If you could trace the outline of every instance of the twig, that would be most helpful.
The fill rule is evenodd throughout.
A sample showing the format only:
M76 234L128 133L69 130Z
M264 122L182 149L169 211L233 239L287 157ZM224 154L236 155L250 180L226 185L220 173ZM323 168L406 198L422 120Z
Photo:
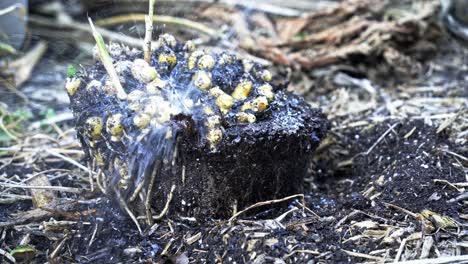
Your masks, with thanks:
M349 214L345 216L335 224L334 229L337 229L339 227L351 217L359 213L361 211L355 210L353 211Z
M190 237L185 239L185 244L186 242L189 246L190 245L194 243L199 240L202 236L202 234L203 233L199 232L198 233Z
M288 40L282 43L278 43L278 46L285 47L304 47L311 46L318 43L325 43L329 45L335 45L339 44L350 36L356 35L358 33L362 31L370 25L372 22L364 18L354 20L350 20L344 23L329 27L319 32L310 35L304 38L295 40Z
M50 255L49 257L50 259L54 259L58 256L57 255L63 247L65 244L65 242L70 238L68 237L70 236L66 235L59 244L53 251Z
M248 207L238 212L231 217L228 221L228 222L232 222L235 219L240 215L252 209L266 205L269 205L282 202L295 198L300 197L303 199L304 199L304 194L295 194L297 195L293 195L280 199L271 200L267 201L259 202Z
M166 245L160 255L163 256L167 255L167 253L170 247L174 241L176 239L172 238L171 239Z
M150 63L151 55L151 47L152 37L153 25L154 5L154 0L149 0L149 11L148 15L145 16L145 25L146 29L143 47L144 55L144 60L148 63Z
M7 193L0 193L0 197L7 197L5 198L0 198L0 204L11 204L15 203L19 201L29 200L33 200L31 196L23 195L18 195Z
M456 113L451 114L451 116L444 121L438 128L436 132L438 134L445 130L447 128L462 114L463 110L461 110Z
M127 94L123 88L120 82L119 77L115 69L111 58L107 50L104 40L99 32L95 28L93 23L90 17L88 17L89 22L92 29L92 33L95 39L98 48L98 52L100 59L109 75L110 78L113 84L113 88L116 90L116 94L119 99L123 100L127 98Z
M407 241L407 238L404 238L401 243L400 245L397 253L394 260L394 263L397 263L399 260L402 254Z
M468 161L468 158L454 152L448 150L442 149L443 152L444 150L444 152L452 155L461 159L465 161Z
M68 172L71 170L64 169L52 168L54 169L50 169L38 172L25 179L21 180L20 183L24 183L29 181L40 175L45 174L51 172L60 171L64 172Z
M447 185L455 189L459 192L462 193L464 192L464 188L458 188L457 185L458 185L457 183L453 184L450 182L446 180L440 179L433 179L434 183L442 183ZM460 186L463 187L465 186Z
M94 192L94 182L93 178L94 174L92 172L96 167L96 162L95 159L92 163L93 165L90 164L90 162L88 162L88 167L91 168L87 174L88 174L88 180L90 184L91 193L92 192Z

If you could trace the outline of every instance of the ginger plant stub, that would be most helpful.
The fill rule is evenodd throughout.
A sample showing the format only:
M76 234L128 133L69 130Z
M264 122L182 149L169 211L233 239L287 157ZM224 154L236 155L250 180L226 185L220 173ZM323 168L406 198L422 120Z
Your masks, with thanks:
M120 190L121 197L129 203L140 203L139 194L151 194L143 200L153 207L153 211L168 210L168 215L175 214L203 219L207 216L228 217L232 215L233 205L242 208L257 202L302 192L302 182L312 153L328 130L328 123L320 110L311 108L303 99L286 91L280 76L276 76L262 66L247 60L241 60L226 52L217 54L195 47L193 42L179 43L171 36L167 34L161 36L153 50L149 62L144 60L142 51L114 44L110 55L115 65L120 65L116 71L126 97L119 96L106 80L110 78L101 61L70 78L66 85L75 119L78 136L88 158L95 161L104 173L105 185Z

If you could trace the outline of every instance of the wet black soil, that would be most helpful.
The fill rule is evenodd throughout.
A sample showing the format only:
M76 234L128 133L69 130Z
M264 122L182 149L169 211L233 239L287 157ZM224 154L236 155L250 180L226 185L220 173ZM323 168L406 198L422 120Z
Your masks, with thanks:
M439 179L454 183L466 181L463 168L449 165L457 161L445 151L463 151L448 141L446 133L437 134L435 127L425 125L423 121L410 121L405 123L385 122L376 126L349 129L339 134L330 135L342 139L335 142L349 152L338 160L352 159L352 165L335 169L329 165L336 162L334 153L319 153L309 173L313 180L306 186L306 205L311 211L295 210L279 222L272 221L288 209L268 206L233 222L206 219L205 223L201 224L189 218L170 218L139 235L134 225L114 203L101 196L93 205L81 205L79 211L96 210L95 214L80 217L85 224L79 224L69 227L70 237L70 261L82 263L105 263L158 261L164 263L180 263L187 258L194 261L212 263L218 261L243 263L260 259L270 262L281 259L288 263L303 263L313 259L331 263L358 262L366 259L352 258L342 250L366 253L386 248L393 255L399 247L399 241L388 241L379 243L363 238L356 240L348 239L364 232L365 228L354 228L353 223L371 219L380 225L400 226L403 222L407 229L401 234L406 236L416 232L428 232L419 220L392 208L389 204L395 205L415 213L428 209L439 214L449 216L458 221L460 214L467 214L467 209L462 203L449 201L460 193ZM44 254L50 246L41 242L40 236L32 235L32 241ZM298 200L282 204L289 205L288 210L301 205ZM17 238L17 232L8 232L6 242ZM300 253L303 249L318 251L313 253ZM160 256L168 242L170 247ZM188 239L196 235L200 236L193 241ZM6 212L14 207L3 207ZM435 236L442 241L445 236ZM468 153L458 152L462 156Z
M465 182L464 169L446 165L454 162L454 158L446 154L444 150L458 151L457 146L453 146L447 139L446 135L436 133L436 128L426 125L421 120L399 124L390 122L369 128L353 129L345 132L340 143L350 151L346 157L354 158L352 166L338 170L330 169L328 155L319 156L312 168L316 177L311 183L315 188L309 191L306 197L306 206L314 212L300 211L294 212L281 222L285 228L281 228L270 220L278 216L286 210L268 208L239 222L208 222L202 225L179 219L171 221L173 231L161 224L151 235L143 236L141 241L129 222L121 222L124 218L110 222L118 231L112 233L110 239L105 227L101 230L102 240L98 237L91 250L82 248L76 252L89 252L86 257L80 257L81 261L89 258L95 261L110 261L109 256L137 261L151 259L163 250L164 246L172 240L173 247L167 253L170 260L186 258L211 263L218 261L243 263L254 260L263 254L267 262L282 258L288 263L306 262L310 260L320 260L333 263L364 261L366 259L350 258L343 250L353 250L363 253L368 253L381 249L389 249L394 255L400 243L377 243L360 240L343 242L352 236L361 233L359 229L351 231L351 224L370 218L381 225L397 225L401 220L413 228L403 233L408 236L412 232L426 232L418 220L393 209L387 204L392 204L416 213L426 209L459 220L458 214L467 214L467 208L461 203L448 201L458 195L457 191L438 179L450 182ZM286 259L292 248L317 250L318 254L293 254ZM131 245L138 247L142 252L133 257L123 254L123 250ZM189 246L184 240L201 232L201 237ZM369 150L390 127L394 129L369 152ZM99 249L112 247L112 253L104 254ZM290 209L301 204L297 201L290 203ZM117 243L122 240L134 242L122 243L120 251ZM364 192L370 188L374 188L372 192ZM89 226L87 234L93 226Z
M445 180L449 182L462 182L466 180L464 172L462 167L454 167L450 164L456 161L445 152L447 150L458 151L458 147L449 142L446 134L436 134L437 128L425 125L423 121L404 122L386 123L366 131L350 131L348 139L353 153L357 153L353 160L352 171L352 182L335 181L330 182L328 178L323 178L319 186L333 185L336 190L351 190L358 192L374 187L374 194L379 193L378 201L394 204L414 212L419 212L425 209L436 211L442 211L446 214L455 217L460 213L467 213L461 205L453 204L448 205L448 201L457 193L447 187L439 188L444 185L436 180ZM336 193L332 191L331 196L342 199L351 199L351 206L356 198L358 209L365 209L371 202L365 203L366 199L356 193L350 197L340 195L336 197ZM367 156L366 154L380 136L390 129L391 131Z

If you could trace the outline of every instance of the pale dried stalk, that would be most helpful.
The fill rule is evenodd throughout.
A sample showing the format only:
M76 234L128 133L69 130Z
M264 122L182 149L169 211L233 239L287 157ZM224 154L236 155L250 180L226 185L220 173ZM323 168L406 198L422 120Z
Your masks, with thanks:
M149 11L148 15L145 16L145 25L146 29L143 47L144 55L144 60L148 63L150 63L151 55L151 48L152 38L153 24L154 4L154 0L149 0Z

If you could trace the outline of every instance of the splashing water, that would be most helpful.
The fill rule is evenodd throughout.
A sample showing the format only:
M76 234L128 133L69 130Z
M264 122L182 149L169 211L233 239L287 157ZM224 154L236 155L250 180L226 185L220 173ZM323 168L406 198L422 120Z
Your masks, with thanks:
M231 205L245 206L257 201L300 192L301 184L311 153L327 130L327 123L319 110L313 109L302 99L284 92L286 84L281 77L276 82L268 70L248 60L241 60L228 53L213 54L201 49L196 49L191 41L179 44L171 35L161 35L149 62L142 59L143 55L141 51L113 44L107 47L123 90L118 94L103 65L99 62L93 66L68 79L66 87L70 96L71 106L75 116L78 135L89 158L98 165L106 177L103 182L110 194L114 191L119 201L136 202L140 199L144 201L147 219L151 218L150 205L154 199L154 206L164 213L174 194L177 211L187 215L228 215ZM251 189L261 185L260 191Z

